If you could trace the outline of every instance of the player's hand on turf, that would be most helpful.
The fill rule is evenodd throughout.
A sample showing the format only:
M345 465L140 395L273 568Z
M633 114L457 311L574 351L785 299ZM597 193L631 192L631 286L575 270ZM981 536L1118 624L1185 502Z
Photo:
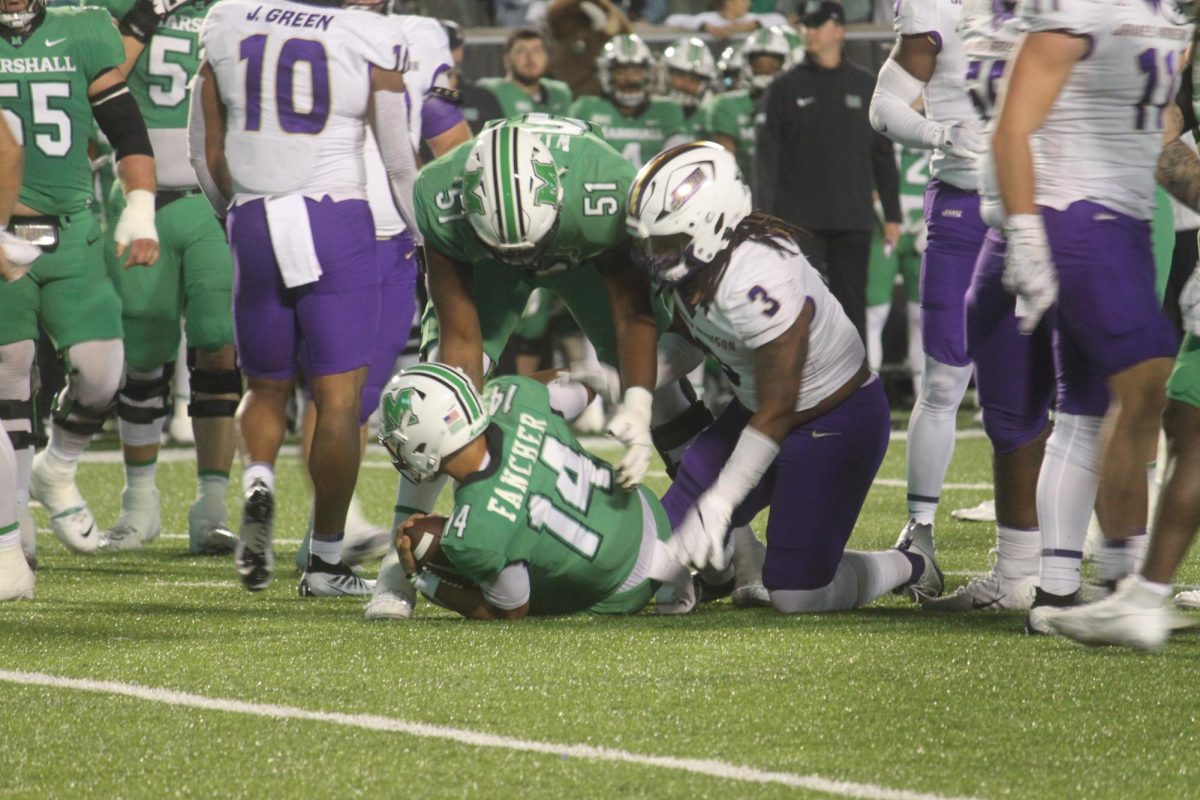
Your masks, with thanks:
M1058 300L1058 279L1042 218L1037 214L1009 216L1003 229L1007 240L1004 270L1002 280L1005 289L1016 296L1016 313L1020 333L1029 334L1036 328L1045 312Z
M626 446L626 451L618 466L617 478L623 489L632 490L643 480L653 454L653 444L650 431L652 395L648 389L634 386L626 390L622 406L609 423L607 433Z
M1184 329L1196 336L1200 336L1200 267L1199 265L1186 282L1180 295L1179 302Z
M688 512L667 543L667 547L678 560L697 569L711 568L720 570L725 568L725 539L730 526L734 506L718 493L710 490L705 492Z
M972 130L966 128L961 124L942 127L938 132L934 144L934 148L948 155L967 160L975 160L979 158L985 148L984 143L979 135Z
M155 201L154 194L146 190L132 190L126 193L126 206L119 218L114 232L115 252L118 258L128 252L124 267L151 265L157 261L159 253L158 237L154 222L155 218Z

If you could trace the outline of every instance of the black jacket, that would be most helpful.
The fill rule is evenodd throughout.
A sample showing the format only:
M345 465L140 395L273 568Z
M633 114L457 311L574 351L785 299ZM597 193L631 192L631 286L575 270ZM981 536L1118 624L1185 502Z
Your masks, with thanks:
M812 231L874 230L879 224L873 209L872 192L878 190L887 222L900 222L899 177L892 142L872 129L867 116L876 79L864 69L844 59L838 68L826 69L816 65L810 57L804 62L773 81L767 92L764 123L758 127L756 155L757 203L762 210Z

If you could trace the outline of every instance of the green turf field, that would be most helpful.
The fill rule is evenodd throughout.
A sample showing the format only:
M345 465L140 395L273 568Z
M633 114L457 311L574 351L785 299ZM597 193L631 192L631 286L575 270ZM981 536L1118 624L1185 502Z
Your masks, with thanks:
M0 797L183 797L622 798L848 797L880 798L1184 798L1200 793L1199 702L1200 636L1180 635L1157 657L1116 650L1086 651L1057 640L1025 637L1020 615L932 616L894 597L857 612L793 618L714 603L685 618L570 618L489 624L464 622L424 603L408 623L367 623L359 601L299 599L291 560L308 513L298 463L289 457L279 471L278 576L268 591L253 596L240 588L230 559L195 559L186 555L186 512L192 498L194 463L163 462L159 477L166 535L141 553L88 557L70 555L47 533L42 534L36 601L0 606ZM986 567L992 527L952 522L948 512L989 496L980 488L948 488L938 529L939 554L952 588ZM889 547L904 520L904 442L894 442L871 497L851 545L863 549ZM116 519L122 468L112 459L84 467L80 483L102 525ZM377 447L360 483L365 506L378 523L390 515L395 478ZM982 438L961 439L948 480L955 486L988 482L990 451ZM1190 565L1181 580L1200 583L1200 572ZM650 484L666 489L661 471Z

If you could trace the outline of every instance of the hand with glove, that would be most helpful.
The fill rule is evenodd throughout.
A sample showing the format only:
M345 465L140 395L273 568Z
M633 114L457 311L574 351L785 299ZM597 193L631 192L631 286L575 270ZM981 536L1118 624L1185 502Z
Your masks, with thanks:
M1199 264L1185 284L1179 298L1179 304L1182 316L1182 320L1185 331L1200 337L1200 266Z
M1002 281L1005 289L1016 296L1016 313L1019 331L1024 334L1032 333L1047 310L1058 300L1058 280L1042 217L1038 214L1009 215L1004 225L1007 247Z
M930 143L931 147L953 157L972 161L979 159L986 148L983 140L974 130L967 128L960 122L950 126L940 126L935 130L933 139Z
M678 560L697 569L711 568L719 571L725 567L725 538L729 530L734 506L714 485L700 497L696 504L688 511L683 520L674 530L672 536L667 543L667 547Z
M157 231L155 225L155 193L142 189L137 189L126 192L126 206L119 218L114 231L115 252L118 257L122 256L128 248L129 255L125 262L124 266L150 265L157 261L159 252Z
M618 466L617 478L623 489L632 490L641 482L648 468L653 451L653 444L650 431L652 396L650 391L642 387L633 386L625 391L622 406L609 423L607 433L628 448Z

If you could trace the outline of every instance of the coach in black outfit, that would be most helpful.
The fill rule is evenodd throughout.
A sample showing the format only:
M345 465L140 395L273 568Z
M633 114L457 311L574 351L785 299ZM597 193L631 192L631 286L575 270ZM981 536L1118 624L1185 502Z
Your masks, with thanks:
M901 218L898 171L892 143L872 129L867 115L875 83L874 75L843 58L844 13L841 5L829 0L813 0L806 5L802 19L806 37L806 60L772 82L766 97L764 122L758 128L756 157L757 203L763 210L808 230L813 235L801 245L810 261L825 274L832 292L863 336L865 329L866 284L872 234L880 225L873 208L873 190L879 193L885 216L884 237L894 245L898 238Z

